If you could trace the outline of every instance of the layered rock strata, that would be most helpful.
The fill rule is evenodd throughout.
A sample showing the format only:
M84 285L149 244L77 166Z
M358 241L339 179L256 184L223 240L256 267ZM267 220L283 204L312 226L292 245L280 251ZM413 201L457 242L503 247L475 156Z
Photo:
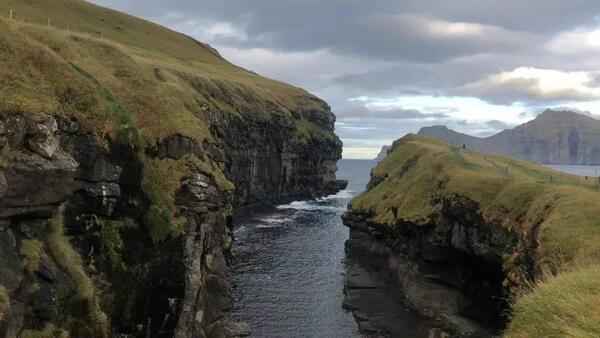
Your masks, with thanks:
M247 326L229 321L227 313L232 306L226 268L232 243L231 216L233 209L255 203L273 203L285 198L318 196L336 191L335 165L340 153L340 142L333 134L333 115L327 110L322 110L328 120L322 132L330 137L304 144L291 142L280 122L244 126L242 121L213 124L217 142L201 144L180 135L173 135L143 150L143 158L159 161L175 161L193 157L212 165L194 167L179 181L175 196L176 214L182 226L180 234L157 241L149 235L147 217L151 202L143 186L143 173L146 165L133 145L115 143L83 131L77 120L48 114L34 117L17 113L0 115L0 146L2 150L0 180L0 281L4 300L1 306L0 337L16 337L39 334L59 337L68 332L70 337L234 337L248 334ZM214 170L220 167L236 186L235 191L224 185L222 175Z

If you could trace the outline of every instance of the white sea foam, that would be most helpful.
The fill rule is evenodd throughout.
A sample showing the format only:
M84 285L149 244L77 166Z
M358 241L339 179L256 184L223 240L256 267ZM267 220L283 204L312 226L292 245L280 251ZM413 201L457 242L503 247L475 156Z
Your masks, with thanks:
M331 195L318 199L318 201L325 201L339 199L350 199L354 197L356 193L354 191L346 189L347 190L342 190L337 193L338 194Z
M248 229L244 226L240 226L240 227L234 230L233 233L236 234L242 233L246 231Z
M344 211L345 208L337 206L318 204L318 201L295 201L288 204L278 206L277 209L282 210L287 210L289 209L303 211L317 211L321 210L330 211Z
M273 215L265 216L260 218L257 220L258 224L257 223L256 228L274 228L281 227L287 223L292 219L286 215L283 215L275 214Z
M255 228L260 229L268 229L279 228L283 226L280 224L259 224L255 226Z
M266 216L259 219L260 222L262 222L270 224L279 224L284 223L289 220L289 217L282 215L268 215L270 216Z

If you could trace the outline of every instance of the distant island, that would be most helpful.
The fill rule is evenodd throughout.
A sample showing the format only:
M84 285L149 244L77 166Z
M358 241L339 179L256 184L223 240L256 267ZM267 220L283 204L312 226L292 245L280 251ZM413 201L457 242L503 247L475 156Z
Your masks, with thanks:
M435 126L422 128L418 134L442 140L453 145L464 145L470 149L486 153L506 155L514 158L546 164L577 165L600 165L600 120L576 112L563 110L546 110L535 119L512 129L508 129L489 137L481 138L460 133L443 126Z

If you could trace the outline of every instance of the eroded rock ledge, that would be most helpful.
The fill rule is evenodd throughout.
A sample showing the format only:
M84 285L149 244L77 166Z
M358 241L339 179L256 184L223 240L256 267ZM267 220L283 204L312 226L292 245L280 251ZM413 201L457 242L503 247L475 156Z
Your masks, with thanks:
M408 305L423 315L437 321L442 331L454 337L490 337L499 332L505 324L505 316L511 293L504 283L507 277L503 267L505 256L515 252L521 244L518 236L499 227L493 227L483 223L475 204L457 197L441 203L439 217L433 224L398 224L392 232L389 227L372 221L372 215L350 211L343 216L344 222L350 229L350 238L347 243L347 254L366 263L375 270L383 271L387 281L396 284ZM352 284L346 286L352 290Z
M440 328L430 332L433 337L488 337L501 335L508 324L512 305L548 267L549 251L542 251L541 226L556 209L557 195L547 194L545 182L538 180L546 174L561 175L536 166L501 158L490 158L474 153L464 151L430 139L409 135L395 143L389 156L374 169L367 191L353 200L342 220L350 229L350 238L347 243L347 255L392 285L397 286L397 292L408 305L422 315L432 320L432 326ZM369 331L378 332L352 303L362 290L372 284L357 270L347 278L347 306L355 311L355 316ZM578 183L577 178L564 176L564 181Z
M83 131L77 120L48 114L32 116L18 113L0 115L0 337L18 337L39 334L57 337L68 331L70 337L234 337L248 335L247 326L229 321L228 313L232 306L227 267L232 240L230 215L234 209L255 203L273 203L285 198L318 196L336 191L335 164L341 153L341 144L333 132L333 115L326 109L319 113L325 116L323 138L312 137L297 141L288 137L296 132L282 120L245 125L243 120L214 120L215 142L200 144L187 137L175 134L141 150L148 163L140 160L139 151L134 145L117 143ZM153 206L143 175L150 162L178 163L189 158L191 163L177 184L173 197L180 235L157 235L148 228L148 215ZM159 172L158 178L169 180L175 172ZM223 173L238 187L231 191Z

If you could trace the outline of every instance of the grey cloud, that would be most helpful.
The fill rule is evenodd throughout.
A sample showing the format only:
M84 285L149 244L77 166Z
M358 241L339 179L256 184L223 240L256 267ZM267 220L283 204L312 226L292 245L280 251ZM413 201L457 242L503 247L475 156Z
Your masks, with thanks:
M343 140L357 146L396 139L404 133L417 131L420 127L432 124L447 124L465 132L483 135L501 126L494 122L475 124L448 118L453 112L440 107L427 108L422 111L400 110L381 112L367 112L366 116L348 104L348 98L359 96L387 97L423 95L432 96L463 96L478 97L492 103L511 104L517 101L525 102L527 111L536 111L549 105L559 105L565 100L586 100L590 97L570 90L557 91L550 95L537 91L535 80L517 80L509 84L500 85L481 82L491 75L510 71L522 66L573 71L600 69L600 58L586 53L561 54L544 47L561 31L597 26L596 17L600 12L600 1L586 0L533 0L529 1L465 0L446 1L432 0L219 0L92 0L166 25L213 45L233 62L261 74L301 86L326 99L344 124L338 124L338 131ZM596 87L600 81L595 77L587 86ZM223 26L231 28L232 32L213 30Z
M95 0L99 3L119 7L173 25L185 20L197 20L199 25L206 26L207 22L227 22L243 30L249 39L243 41L236 39L215 37L214 43L220 45L234 45L239 48L260 47L285 51L310 51L327 48L340 53L376 59L436 62L462 56L493 52L512 53L531 44L539 32L530 32L527 25L516 25L516 21L498 20L496 13L504 13L505 3L486 1L487 6L481 6L474 0L452 1L451 6L435 1L408 1L380 0L373 1L351 0L286 0L272 1L264 0L250 1L244 0L200 1L184 0L168 2L153 0L146 1L122 0ZM432 33L429 24L442 21L450 23L462 21L484 27L482 34L475 35ZM532 7L547 7L546 2L540 4ZM554 22L544 27L557 27ZM537 22L545 18L535 15ZM560 8L554 7L554 11L559 12ZM582 17L591 15L587 11ZM559 18L549 14L548 18ZM169 13L179 15L169 17ZM527 12L533 14L530 8Z
M384 93L390 95L445 95L449 89L459 87L471 82L475 82L491 74L504 70L511 70L514 66L520 64L512 57L493 55L483 55L470 58L437 63L421 63L401 62L375 69L351 72L343 74L333 79L335 85L342 85L349 88L355 88L368 93Z
M438 112L424 113L418 110L412 109L402 109L380 110L373 110L361 105L353 105L345 109L338 111L337 115L339 120L344 121L350 119L372 119L376 120L380 119L389 120L418 120L445 119L450 117L446 113Z
M515 102L522 102L532 104L543 102L548 105L553 105L561 102L576 101L588 101L600 99L600 94L591 87L581 89L570 87L558 88L551 90L543 90L539 79L533 78L516 78L503 81L497 81L493 78L487 78L449 91L453 94L457 95L478 97L492 103L509 105Z
M487 121L485 124L491 128L498 131L512 128L513 126L509 124L502 121L496 120L490 120L492 121Z
M439 124L440 122L420 120L390 120L370 119L366 118L359 121L344 121L342 126L338 124L336 131L344 140L345 146L375 146L380 147L387 144L391 144L395 140L409 133L417 133L421 128ZM481 136L488 136L510 127L509 125L502 125L503 128L497 128L502 126L494 121L480 122L469 122L462 120L446 119L444 124L450 128L466 134Z
M362 23L364 28L359 30L367 34L370 38L365 46L368 53L388 59L397 60L411 60L419 62L438 62L463 56L474 55L481 53L513 53L517 50L523 49L531 45L535 39L534 35L522 32L510 31L500 27L483 25L476 23L457 23L450 21L445 21L434 17L411 14L400 14L396 15L381 14L368 17ZM364 49L361 49L350 52L358 53ZM348 48L345 46L339 46L343 50Z

